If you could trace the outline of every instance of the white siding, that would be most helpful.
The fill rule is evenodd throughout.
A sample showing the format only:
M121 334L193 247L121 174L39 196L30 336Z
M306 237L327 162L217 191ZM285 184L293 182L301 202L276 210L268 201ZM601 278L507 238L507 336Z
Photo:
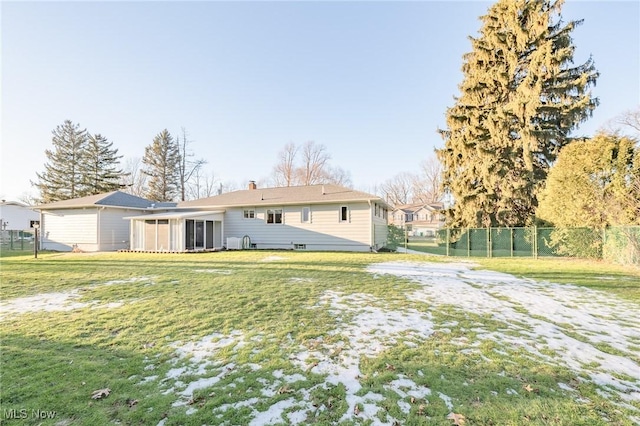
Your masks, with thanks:
M97 230L98 226L97 221L97 209L93 208L88 209L43 211L41 227L42 249L62 251L71 251L76 244L82 251L97 251L98 247Z
M341 204L311 205L288 206L282 207L274 206L268 208L283 208L283 224L267 224L265 220L266 207L255 208L256 214L256 219L244 219L243 210L252 206L242 208L228 209L225 215L224 230L224 241L228 237L242 237L247 234L258 249L291 249L297 244L304 244L308 250L368 251L371 249L372 237L371 209L368 203L345 203ZM301 219L302 207L311 207L311 223L303 223ZM340 206L347 206L349 215L348 220L344 222L340 221Z
M387 241L388 227L386 220L374 216L374 240L375 248L378 249L386 246Z
M40 217L39 213L26 207L10 204L2 204L0 207L0 219L2 219L3 223L7 223L6 230L30 230L30 221L38 221Z
M130 221L122 219L127 216L131 216L137 213L137 210L127 210L106 208L99 211L98 215L99 219L99 235L98 242L100 251L113 251L121 249L127 249L129 246L130 232Z

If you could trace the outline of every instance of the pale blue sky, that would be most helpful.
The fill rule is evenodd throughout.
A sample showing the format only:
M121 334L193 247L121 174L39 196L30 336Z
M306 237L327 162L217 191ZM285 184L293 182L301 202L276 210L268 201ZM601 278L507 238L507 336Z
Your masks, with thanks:
M444 143L435 130L445 125L444 112L452 103L461 79L462 55L470 50L469 35L476 35L490 2L469 1L343 2L1 2L2 70L1 197L12 200L32 190L30 183L46 161L44 150L51 147L51 131L66 119L109 138L125 157L141 157L155 135L165 128L174 134L184 127L188 130L196 155L209 161L205 168L223 181L231 181L244 188L247 181L268 178L278 153L288 141L301 144L310 139L327 147L334 165L350 171L355 188L367 190L402 171L418 172L419 163ZM594 91L602 103L593 116L578 132L589 136L609 119L640 104L640 1L586 1L568 0L563 9L564 20L585 19L573 34L578 64L592 55L601 76Z

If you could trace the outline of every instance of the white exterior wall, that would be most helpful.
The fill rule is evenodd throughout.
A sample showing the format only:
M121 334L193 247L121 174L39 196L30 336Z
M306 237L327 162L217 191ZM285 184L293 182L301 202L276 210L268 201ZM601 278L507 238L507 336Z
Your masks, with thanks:
M98 209L94 208L88 208L86 209L67 210L63 209L59 210L43 211L41 215L41 248L46 250L67 251L71 251L76 244L81 251L99 251L97 234L98 232Z
M371 208L367 202L358 203L298 205L292 206L254 207L230 208L226 210L224 222L224 242L229 237L236 237L241 238L245 235L249 236L258 249L293 249L295 244L305 244L307 250L366 251L370 251L373 241L373 232ZM283 209L283 224L266 224L266 209ZM311 223L305 223L301 221L303 207L309 207L311 212ZM340 218L340 206L348 206L349 220L342 222ZM255 219L244 219L243 214L244 209L254 209L256 214Z
M9 204L2 204L0 207L0 217L3 223L7 223L6 230L30 230L30 222L34 220L36 221L40 220L40 215L39 213L28 208L17 205Z
M134 210L130 210L106 208L98 208L98 213L99 233L97 237L98 251L114 251L122 249L126 249L129 247L130 229L130 221L122 218L138 213Z

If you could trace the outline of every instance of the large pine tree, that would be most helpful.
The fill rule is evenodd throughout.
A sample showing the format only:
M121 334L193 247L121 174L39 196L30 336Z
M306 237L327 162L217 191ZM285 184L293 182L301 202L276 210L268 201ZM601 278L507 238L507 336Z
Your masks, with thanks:
M44 164L45 170L42 174L36 173L38 181L32 184L39 189L41 202L50 202L75 198L87 195L83 183L84 179L83 174L84 151L87 143L87 129L81 129L79 124L73 124L70 120L66 120L62 125L58 125L52 132L53 149L44 151L48 161Z
M166 128L155 137L151 145L146 147L143 162L144 166L143 173L149 177L148 187L145 195L147 199L158 201L173 201L178 194L180 186L180 176L179 172L180 160L180 153L178 145Z
M122 157L116 148L113 148L113 143L108 141L105 137L99 134L95 134L88 137L84 153L85 157L84 164L84 187L87 195L98 194L118 190L120 187L119 180L123 174L123 170L119 168L119 161Z
M449 211L449 221L452 226L512 226L528 224L533 220L537 203L536 195L560 149L571 141L570 132L590 116L599 101L589 93L598 76L591 58L581 65L573 66L574 47L570 33L583 21L562 22L560 13L563 1L535 0L498 0L483 18L479 38L470 38L473 50L465 55L462 69L464 76L456 102L446 113L447 128L440 131L446 145L437 154L443 164L443 184L454 199L454 205Z

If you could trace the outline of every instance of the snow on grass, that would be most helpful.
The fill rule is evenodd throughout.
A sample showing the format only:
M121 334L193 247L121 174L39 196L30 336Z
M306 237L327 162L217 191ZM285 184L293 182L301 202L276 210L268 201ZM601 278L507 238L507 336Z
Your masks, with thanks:
M275 255L271 255L271 256L264 257L264 258L259 261L262 262L271 262L283 260L286 260L286 257L279 256Z
M476 330L479 339L496 341L505 350L521 348L526 350L534 360L566 366L579 374L586 374L592 382L607 390L602 394L611 400L640 401L640 365L630 358L637 352L637 343L640 338L640 312L635 305L608 294L581 287L522 279L506 274L481 270L472 270L467 263L424 263L390 262L369 266L368 271L374 274L389 274L406 278L421 284L421 288L408 295L408 299L434 306L445 305L479 315L488 315L504 324L500 331L485 330L481 324ZM471 348L479 342L461 342Z
M360 407L358 418L369 420L376 424L380 421L377 416L379 408L375 403L384 399L382 395L370 392L363 396L358 394L362 387L360 380L362 374L360 370L360 361L362 357L374 357L403 340L410 341L427 339L433 331L433 325L429 315L413 310L388 310L375 306L381 302L373 296L359 293L349 294L327 290L316 307L328 307L329 313L336 317L340 326L334 331L334 335L344 339L335 344L326 344L322 338L317 339L311 348L301 347L302 350L292 357L292 362L301 369L326 376L325 382L334 385L342 384L345 388L348 407L340 421L354 420L356 406ZM403 377L405 387L419 389L413 381ZM401 396L406 395L399 384L389 387ZM420 389L419 394L428 394L428 390Z
M31 296L22 297L6 300L0 302L0 320L22 314L34 312L45 312L68 311L90 307L93 308L116 308L122 306L125 302L100 303L96 301L82 302L78 301L83 297L82 292L91 288L121 284L126 284L143 281L149 281L148 277L137 277L125 280L114 280L99 284L92 285L88 287L75 289L69 291L59 292L43 293Z
M174 381L173 386L167 389L164 394L176 393L179 399L173 403L174 407L186 405L193 397L195 391L213 386L228 374L236 368L236 364L232 362L224 364L216 358L216 354L222 349L227 347L238 348L245 344L243 332L234 331L227 335L213 333L193 342L175 342L170 345L176 350L172 364L181 366L170 369L162 380L163 383ZM180 379L185 376L197 378L186 383Z

